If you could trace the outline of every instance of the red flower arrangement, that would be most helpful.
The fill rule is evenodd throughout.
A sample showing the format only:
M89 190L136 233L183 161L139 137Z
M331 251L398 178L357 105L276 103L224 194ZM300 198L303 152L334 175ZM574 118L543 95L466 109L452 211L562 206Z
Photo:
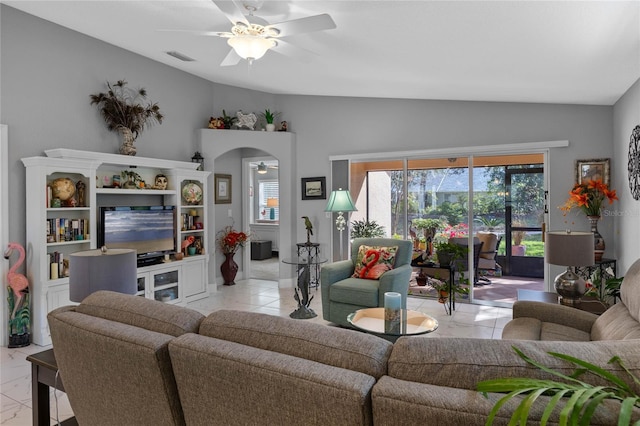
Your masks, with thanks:
M216 240L219 248L223 254L232 254L236 252L240 247L244 247L246 243L249 239L249 235L244 232L239 232L235 230L232 226L226 226L217 233Z
M618 198L615 190L610 190L607 185L600 180L591 180L585 183L575 185L569 193L570 197L561 208L565 215L572 209L576 207L580 209L588 216L600 216L605 197L611 205Z

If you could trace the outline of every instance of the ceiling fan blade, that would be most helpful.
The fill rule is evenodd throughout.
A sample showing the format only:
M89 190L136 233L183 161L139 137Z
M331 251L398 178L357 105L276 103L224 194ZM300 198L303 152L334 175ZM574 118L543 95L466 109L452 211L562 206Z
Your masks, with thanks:
M232 66L236 65L240 62L242 58L236 53L234 49L230 49L229 53L226 56L221 63L220 66Z
M215 36L227 38L233 37L232 33L224 31L220 31L188 30L184 30L164 29L160 29L159 32L177 32L189 34L199 36Z
M226 16L234 25L240 22L245 23L248 27L249 23L244 14L242 9L233 1L229 0L213 0L213 2Z
M276 39L277 41L277 45L270 49L280 54L291 57L302 62L311 62L317 55L317 54L308 50L299 47L280 39Z
M278 37L283 37L297 34L306 33L336 28L336 25L330 15L326 14L322 14L313 16L287 21L266 26L266 29L275 29L279 31Z

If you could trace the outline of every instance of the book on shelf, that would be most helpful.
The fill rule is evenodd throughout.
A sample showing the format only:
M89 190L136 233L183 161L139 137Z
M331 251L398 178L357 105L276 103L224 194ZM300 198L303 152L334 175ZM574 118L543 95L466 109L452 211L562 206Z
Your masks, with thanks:
M74 241L79 240L85 240L89 239L89 219L79 219L55 218L55 219L46 219L46 241L49 243Z

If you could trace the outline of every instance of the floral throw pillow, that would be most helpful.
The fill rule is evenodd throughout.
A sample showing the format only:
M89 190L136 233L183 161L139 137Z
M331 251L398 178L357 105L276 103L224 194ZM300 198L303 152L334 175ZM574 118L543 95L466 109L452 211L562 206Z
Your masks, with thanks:
M356 278L371 279L375 280L379 279L382 274L389 270L393 269L398 246L386 247L361 245L359 249L355 265L355 271L352 277Z

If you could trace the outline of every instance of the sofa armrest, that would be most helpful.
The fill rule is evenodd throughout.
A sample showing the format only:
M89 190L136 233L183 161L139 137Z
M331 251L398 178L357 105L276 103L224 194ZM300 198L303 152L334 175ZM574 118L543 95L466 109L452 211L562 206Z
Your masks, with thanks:
M334 262L323 266L320 273L320 284L322 301L323 317L327 320L330 316L329 308L330 294L330 286L335 283L350 277L354 272L354 266L352 260L345 260L343 261Z
M523 317L534 318L544 322L554 323L574 328L590 334L593 325L598 317L597 315L571 307L562 305L535 301L516 301L513 305L513 319Z
M607 364L612 357L619 355L627 368L635 375L640 374L640 351L638 351L639 340L584 342L530 341L515 341L465 338L430 338L400 337L394 345L388 364L388 375L403 380L466 389L476 389L477 383L484 380L507 377L524 377L554 380L558 378L528 364L517 355L512 347L516 347L529 357L544 365L569 375L576 369L573 364L551 356L547 352L554 352L567 354L597 365L606 370L623 378L637 393L640 389L640 385L633 383L617 364ZM586 373L580 380L595 384L604 384L602 379Z

